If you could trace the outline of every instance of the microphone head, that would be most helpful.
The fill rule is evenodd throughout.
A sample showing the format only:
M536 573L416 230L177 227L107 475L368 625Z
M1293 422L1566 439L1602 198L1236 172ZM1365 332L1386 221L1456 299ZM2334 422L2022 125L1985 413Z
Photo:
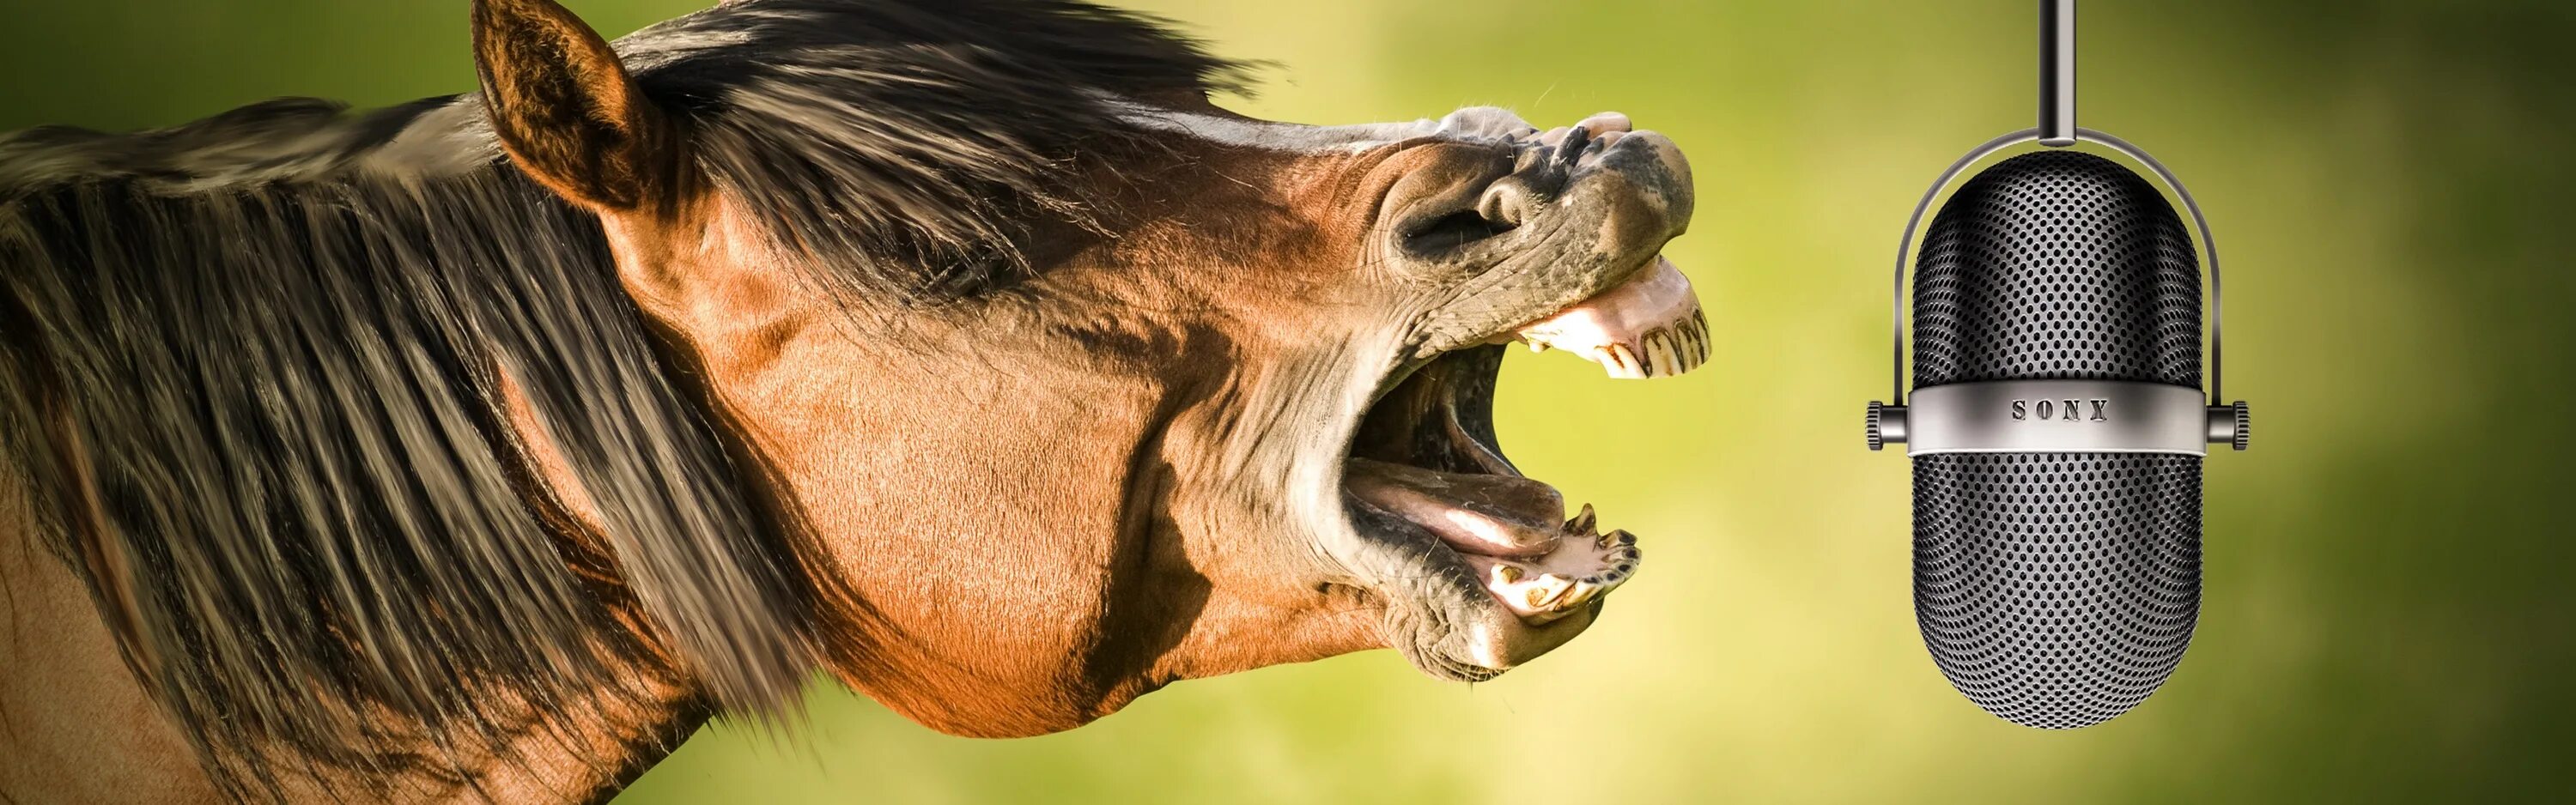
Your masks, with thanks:
M2154 691L2175 669L2195 626L2200 590L2201 456L2141 452L1951 452L1914 455L1914 589L1918 622L1929 651L1952 684L1979 706L2014 723L2047 728L2085 727L2128 711ZM1929 227L1914 270L1914 387L2013 380L2102 380L2198 387L2200 380L2201 287L2189 233L2156 187L2116 162L2079 152L2051 150L2003 160L1961 185Z

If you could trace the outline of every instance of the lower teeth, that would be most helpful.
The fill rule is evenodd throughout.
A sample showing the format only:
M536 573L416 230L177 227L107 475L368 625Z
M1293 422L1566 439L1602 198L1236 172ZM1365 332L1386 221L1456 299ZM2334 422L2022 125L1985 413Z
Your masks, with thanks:
M1546 555L1527 558L1508 558L1465 554L1471 565L1476 567L1490 592L1524 621L1539 626L1578 612L1633 577L1640 555L1633 536L1624 531L1597 534L1594 514L1587 504L1579 514L1565 522L1557 548Z

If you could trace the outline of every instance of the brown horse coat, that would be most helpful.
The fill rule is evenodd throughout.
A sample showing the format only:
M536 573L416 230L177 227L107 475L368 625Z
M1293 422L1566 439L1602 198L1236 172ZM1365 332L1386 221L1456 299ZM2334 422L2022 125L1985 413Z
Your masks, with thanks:
M1504 342L1570 349L1630 378L1685 372L1706 356L1705 328L1686 281L1655 255L1691 215L1689 168L1669 141L1611 114L1545 132L1489 107L1411 123L1319 128L1245 119L1208 103L1239 71L1132 15L1057 0L742 0L606 43L552 0L477 0L473 34L483 92L355 116L314 101L275 101L170 130L125 136L46 128L0 140L0 796L20 802L368 799L574 801L610 795L713 713L783 714L818 670L944 732L1003 737L1071 729L1172 681L1389 646L1441 679L1484 680L1572 639L1637 564L1636 543L1514 470L1496 447L1489 406Z

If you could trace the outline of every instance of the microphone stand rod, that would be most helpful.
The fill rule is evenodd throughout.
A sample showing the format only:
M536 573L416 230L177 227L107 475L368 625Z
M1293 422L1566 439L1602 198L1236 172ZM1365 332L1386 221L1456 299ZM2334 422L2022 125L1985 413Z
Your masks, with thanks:
M2078 140L2076 117L2076 17L2075 0L2040 0L2040 68L2038 142L2044 146L2061 147L2074 145Z

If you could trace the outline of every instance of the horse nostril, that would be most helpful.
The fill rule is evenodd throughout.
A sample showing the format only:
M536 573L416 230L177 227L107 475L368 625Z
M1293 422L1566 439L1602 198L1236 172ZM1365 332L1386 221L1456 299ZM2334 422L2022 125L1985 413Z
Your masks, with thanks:
M1536 203L1532 193L1526 184L1515 177L1506 177L1489 186L1479 199L1476 208L1476 213L1499 230L1506 230L1520 226L1527 220L1529 213Z
M1526 222L1539 200L1527 182L1520 177L1512 176L1495 181L1482 192L1472 208L1458 210L1419 222L1403 231L1406 244L1418 253L1433 254L1449 251L1514 230Z
M1569 168L1575 165L1593 138L1592 132L1584 126L1575 126L1558 145L1554 154L1554 161Z
M1461 210L1429 221L1413 228L1405 236L1405 244L1419 254L1438 254L1455 250L1468 244L1486 239L1510 230L1511 226L1497 223L1472 210Z

